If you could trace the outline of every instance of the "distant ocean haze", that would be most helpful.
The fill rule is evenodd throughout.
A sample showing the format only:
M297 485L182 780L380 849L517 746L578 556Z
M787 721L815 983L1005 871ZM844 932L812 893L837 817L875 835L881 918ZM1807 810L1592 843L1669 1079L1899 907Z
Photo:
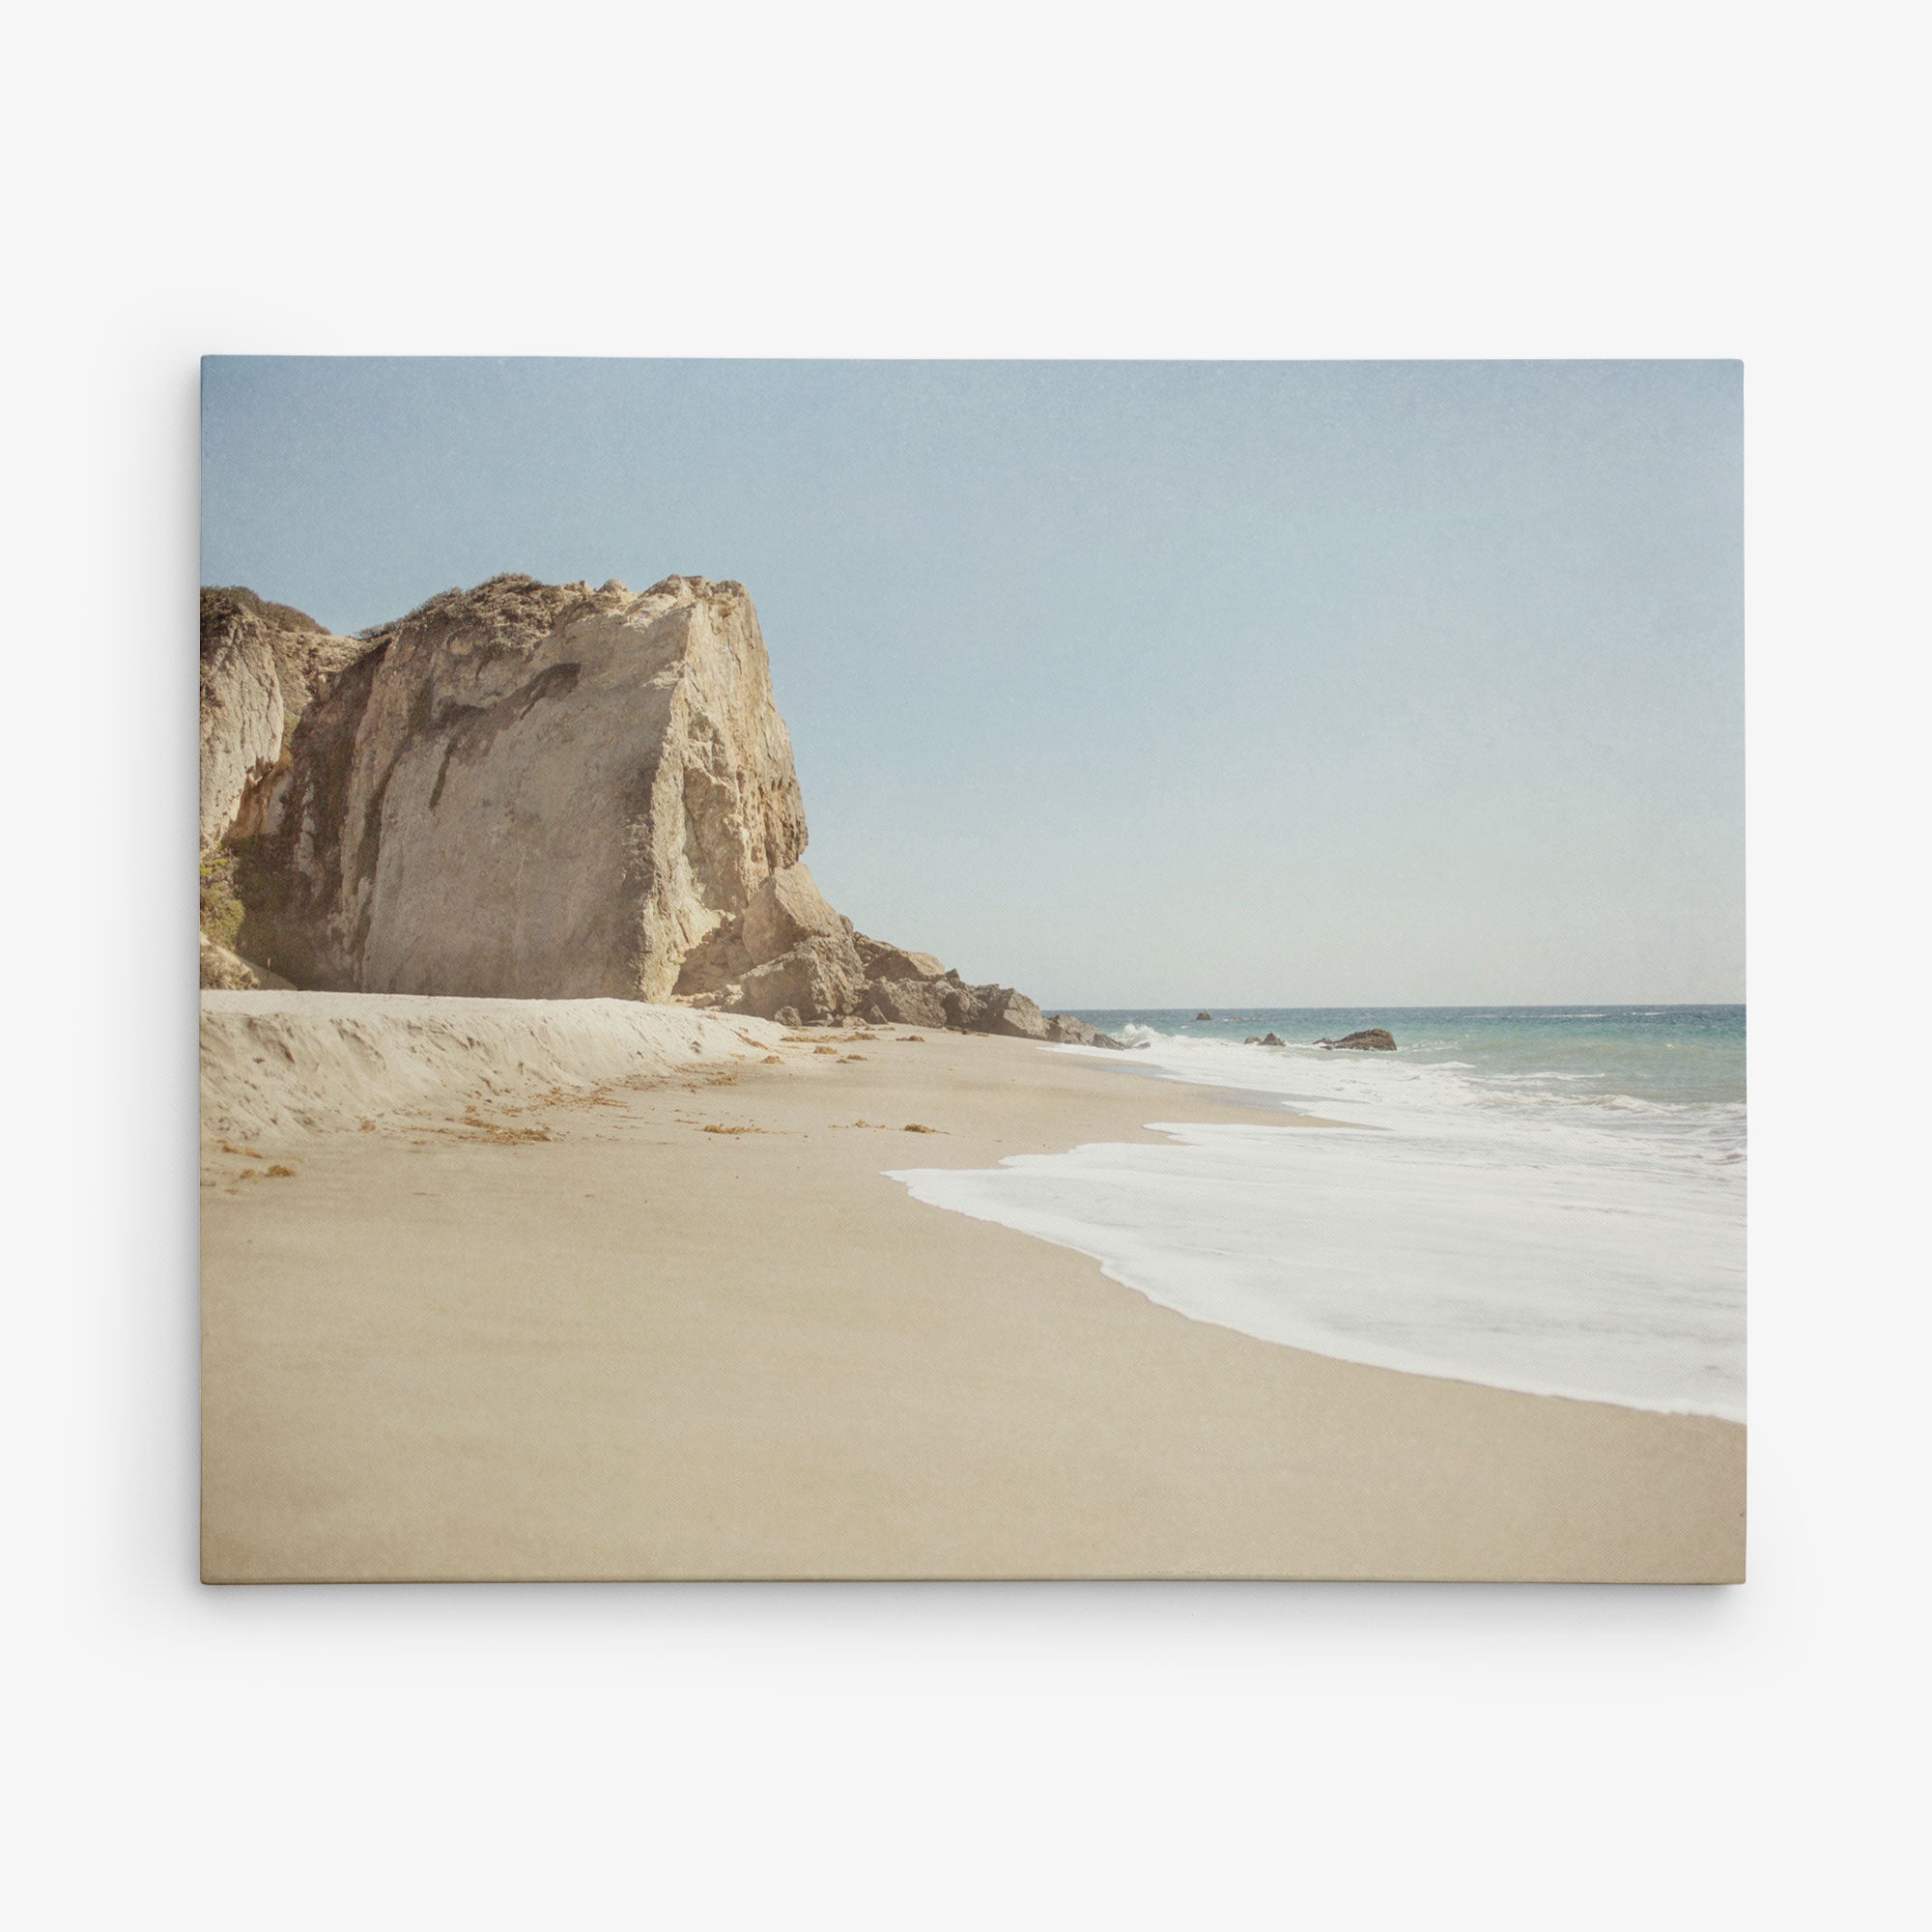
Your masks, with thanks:
M916 1198L1015 1227L1096 1257L1112 1277L1190 1317L1348 1360L1554 1395L1744 1420L1745 1008L1739 1007L1293 1009L1215 1008L1091 1010L1079 1015L1142 1050L1107 1060L1151 1080L1148 1115L1168 1139L1019 1157L988 1171L901 1171ZM1213 1086L1248 1094L1261 1104L1255 1125L1187 1125L1184 1099L1156 1100L1152 1081ZM1313 1042L1378 1025L1394 1033L1397 1053L1321 1049ZM1268 1108L1345 1124L1328 1127L1268 1125ZM1272 1032L1284 1047L1244 1043Z

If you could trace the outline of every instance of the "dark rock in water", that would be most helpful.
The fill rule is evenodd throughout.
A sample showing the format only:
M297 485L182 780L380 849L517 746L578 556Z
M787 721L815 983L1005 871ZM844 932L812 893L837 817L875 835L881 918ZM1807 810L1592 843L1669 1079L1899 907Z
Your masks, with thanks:
M1211 1021L1212 1017L1211 1013L1204 1010L1197 1012L1195 1017L1197 1022L1204 1021Z
M1151 1046L1151 1042L1146 1040L1133 1042L1129 1050L1148 1050Z
M1397 1047L1391 1034L1386 1029L1375 1028L1355 1032L1338 1039L1325 1037L1315 1042L1321 1047L1370 1051L1396 1051Z
M1246 1044L1261 1044L1262 1042L1259 1037L1249 1036L1244 1042Z
M1282 1047L1288 1044L1270 1030L1258 1043L1265 1046Z

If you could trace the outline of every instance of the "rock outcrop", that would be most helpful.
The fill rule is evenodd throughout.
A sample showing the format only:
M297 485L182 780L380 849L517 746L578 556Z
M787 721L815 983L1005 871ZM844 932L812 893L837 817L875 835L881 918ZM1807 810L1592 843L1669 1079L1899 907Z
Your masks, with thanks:
M250 837L259 829L262 805L277 777L287 769L289 741L310 701L371 647L366 640L334 636L299 611L268 602L242 588L205 588L200 595L200 843L205 851L229 838Z
M1123 1044L1087 1022L1066 1014L1055 1014L1047 1019L1047 1037L1053 1042L1110 1048L1120 1051Z
M737 915L723 920L682 961L672 995L687 1004L775 1017L782 1008L795 1010L804 1022L854 1013L865 1004L866 973L850 923L829 906L805 865L795 863L762 880Z
M867 980L883 981L902 980L930 981L946 977L947 970L938 958L929 953L904 951L855 932L853 936Z
M669 999L687 954L745 909L759 885L796 861L807 836L788 738L773 701L764 643L743 586L671 578L639 596L613 582L597 590L511 576L438 598L371 638L369 650L309 708L294 735L292 766L270 802L238 876L246 908L242 949L314 988L498 997Z
M1325 1048L1375 1051L1396 1051L1396 1043L1388 1030L1376 1028L1357 1031L1340 1038L1322 1038L1313 1043Z
M857 1016L1048 1040L1077 1036L1010 987L967 984L933 956L867 938L827 903L804 863L807 827L788 737L774 699L765 646L751 599L741 584L673 576L642 593L502 576L469 592L451 591L360 639L334 639L301 615L237 591L204 593L202 837L231 843L244 915L237 946L302 988L551 1000L614 997L743 1012L798 1025Z

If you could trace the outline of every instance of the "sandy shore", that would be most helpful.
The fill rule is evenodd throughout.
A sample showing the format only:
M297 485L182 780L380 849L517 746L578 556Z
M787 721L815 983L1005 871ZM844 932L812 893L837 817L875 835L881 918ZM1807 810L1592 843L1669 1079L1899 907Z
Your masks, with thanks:
M1343 1364L1187 1321L1114 1283L1077 1253L911 1201L886 1167L989 1165L1007 1154L1147 1136L1144 1120L1253 1121L1234 1097L1152 1083L1019 1041L888 1031L772 1040L754 1032L623 1081L560 1086L547 1076L461 1103L425 1092L352 1129L302 1129L272 1113L252 1140L211 1129L203 1148L204 1575L211 1580L903 1577L1240 1577L1732 1581L1743 1575L1745 1433L1732 1425L1518 1394Z

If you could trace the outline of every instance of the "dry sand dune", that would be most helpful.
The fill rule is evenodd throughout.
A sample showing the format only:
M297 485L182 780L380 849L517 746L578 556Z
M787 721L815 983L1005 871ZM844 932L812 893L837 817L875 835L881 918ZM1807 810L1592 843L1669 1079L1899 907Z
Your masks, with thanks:
M200 1011L203 1132L250 1140L359 1126L364 1120L462 1108L479 1101L530 1103L557 1091L583 1091L686 1067L762 1059L784 1037L771 1022L622 1000L522 1001L314 992L203 992Z

